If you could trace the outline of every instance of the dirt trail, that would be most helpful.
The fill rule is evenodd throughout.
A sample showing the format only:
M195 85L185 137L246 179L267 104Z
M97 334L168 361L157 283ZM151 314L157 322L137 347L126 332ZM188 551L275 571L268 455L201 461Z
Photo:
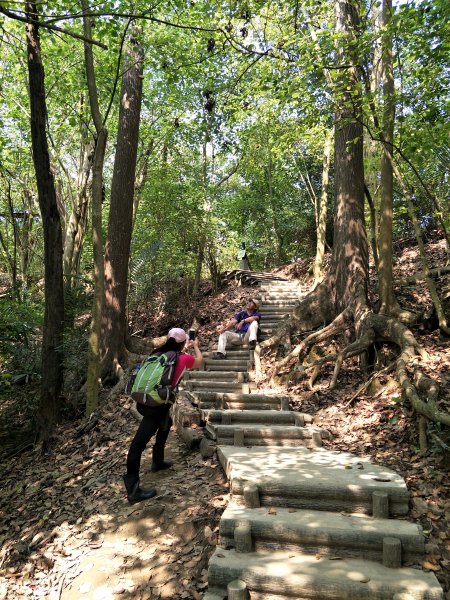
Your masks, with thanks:
M5 525L2 529L4 570L0 579L0 598L48 598L52 600L104 600L116 597L140 599L165 598L201 598L206 585L206 567L217 540L215 530L221 513L227 502L228 489L221 469L215 459L203 461L199 454L188 453L174 431L170 433L166 457L176 463L169 471L143 474L142 485L157 488L158 496L144 503L128 505L121 478L129 442L137 424L128 411L129 400L125 398L110 400L121 407L118 420L101 419L97 429L82 437L67 441L63 453L48 459L54 462L50 479L48 465L41 466L38 459L29 462L22 470L23 481L29 482L20 489L14 488L13 479L2 493L1 504ZM144 456L142 470L149 469L152 451L149 447ZM109 429L109 440L102 447L96 443L104 439L102 432ZM26 462L25 456L17 462Z

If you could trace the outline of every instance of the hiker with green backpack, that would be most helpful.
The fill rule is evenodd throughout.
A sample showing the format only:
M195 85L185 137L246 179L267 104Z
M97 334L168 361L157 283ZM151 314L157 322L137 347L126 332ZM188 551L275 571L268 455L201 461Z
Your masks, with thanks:
M193 347L195 357L182 351L186 344L187 334L183 329L173 328L168 332L167 341L147 358L139 368L135 376L131 390L131 396L136 402L137 410L143 417L138 429L131 443L127 457L127 472L123 477L129 502L133 503L148 499L156 495L156 490L152 489L145 490L140 487L139 476L141 457L152 436L156 433L155 442L153 446L151 470L154 472L172 467L172 463L164 460L164 447L169 434L172 423L170 412L171 407L175 400L175 394L176 388L185 370L199 368L203 362L203 357L198 345L198 339L189 340L187 347Z

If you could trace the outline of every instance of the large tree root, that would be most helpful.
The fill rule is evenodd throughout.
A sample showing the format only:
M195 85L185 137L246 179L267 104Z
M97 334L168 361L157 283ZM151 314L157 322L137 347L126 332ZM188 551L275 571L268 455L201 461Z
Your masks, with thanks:
M349 327L349 319L352 317L351 312L346 309L346 310L341 313L327 326L309 335L303 340L285 357L276 363L275 369L283 368L296 359L300 361L305 355L309 347L316 343L326 340L345 330Z
M306 296L304 300L297 305L291 318L283 323L275 335L261 344L261 349L272 348L281 342L284 338L322 326L322 328L309 334L285 357L277 362L271 370L272 380L280 379L280 371L286 371L286 367L296 363L291 374L297 379L312 368L313 372L309 383L311 389L324 363L335 362L334 372L330 384L331 389L335 388L344 360L356 356L365 357L376 342L393 344L401 351L394 361L396 376L405 396L416 413L422 417L434 422L450 426L450 414L440 409L437 403L439 388L437 382L424 375L419 368L419 360L427 361L428 356L398 315L392 316L374 314L367 305L365 290L362 285L357 285L352 303L333 319L334 303L333 278L329 277ZM335 337L338 333L353 330L356 339L337 353L328 354L307 365L299 365L313 345ZM424 425L422 420L422 435Z
M415 412L433 422L450 426L450 414L439 409L437 402L439 387L436 381L423 374L418 367L419 359L426 360L428 355L420 346L411 331L397 319L381 315L376 315L369 312L360 324L360 335L355 341L347 345L340 353L327 355L308 366L315 368L329 362L335 361L334 373L330 385L331 390L335 387L344 359L359 355L367 351L374 342L390 342L399 347L400 353L395 362L396 375L405 396L409 401ZM425 395L425 399L421 398L420 391ZM412 378L409 374L408 370L412 370ZM302 346L305 347L305 339Z

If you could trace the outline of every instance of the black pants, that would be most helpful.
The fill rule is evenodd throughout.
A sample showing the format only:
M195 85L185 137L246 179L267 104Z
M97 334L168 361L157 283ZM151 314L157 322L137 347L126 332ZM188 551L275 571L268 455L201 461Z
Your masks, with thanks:
M134 476L138 479L142 454L151 438L156 433L155 443L153 447L153 462L161 462L164 458L164 447L172 425L172 420L169 413L171 404L167 404L157 407L153 407L137 404L136 406L138 411L143 417L138 429L131 443L127 457L127 475Z

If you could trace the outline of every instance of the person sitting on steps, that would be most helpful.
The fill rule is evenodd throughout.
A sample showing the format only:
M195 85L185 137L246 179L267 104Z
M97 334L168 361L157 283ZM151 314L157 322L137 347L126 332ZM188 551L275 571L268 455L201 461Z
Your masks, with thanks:
M128 502L135 503L156 496L156 489L141 489L139 481L139 474L142 454L151 438L156 433L155 442L153 446L151 471L154 472L170 468L172 463L164 460L164 449L172 424L170 413L172 402L152 406L136 402L136 408L143 417L130 446L127 457L127 470L123 478L126 487ZM195 356L182 352L186 344L187 336L186 332L180 328L172 328L168 333L167 340L164 345L155 350L153 354L160 354L170 351L180 352L176 362L172 379L171 387L175 389L186 369L195 369L201 366L203 362L203 357L198 345L198 338L188 342L186 348L193 347Z
M252 349L256 348L258 329L261 316L258 312L259 304L258 300L251 298L248 302L246 310L241 311L230 320L216 328L219 333L218 347L212 358L218 360L226 358L226 348L228 343L235 345L248 343L249 348Z

